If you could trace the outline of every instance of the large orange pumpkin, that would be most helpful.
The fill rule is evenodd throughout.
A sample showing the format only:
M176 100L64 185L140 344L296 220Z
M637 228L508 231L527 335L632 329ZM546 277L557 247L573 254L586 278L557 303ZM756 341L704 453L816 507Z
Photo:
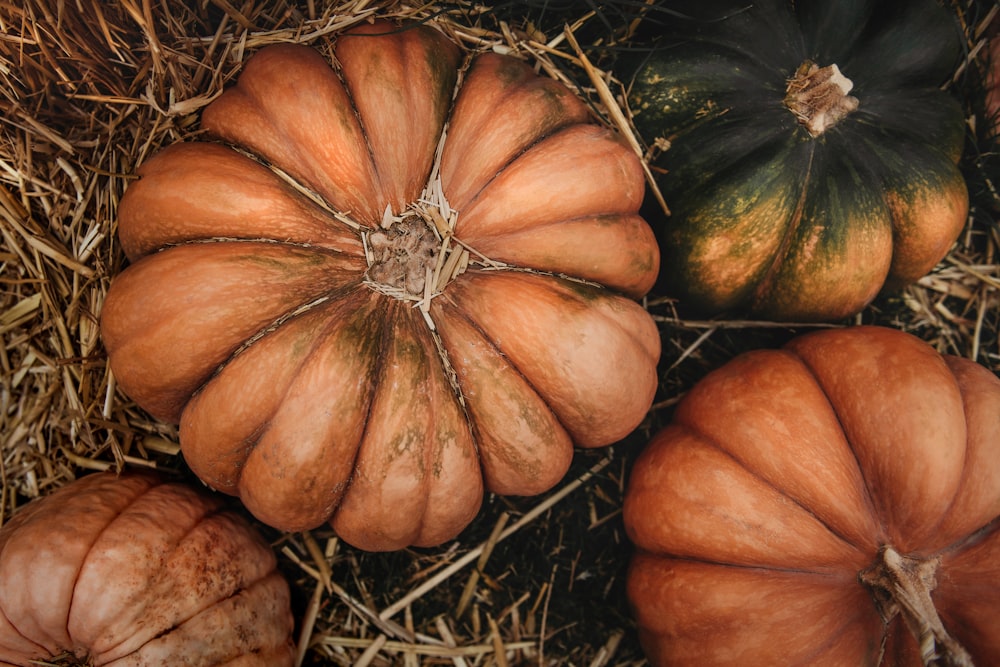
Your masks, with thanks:
M86 476L25 507L0 529L0 665L24 667L43 664L150 667L169 665L232 665L277 667L293 665L294 652L288 584L276 569L276 557L267 543L240 515L224 510L220 498L149 473L114 474L102 473Z
M640 161L614 133L591 121L587 107L568 90L512 57L486 53L465 64L456 45L432 27L400 27L382 22L359 26L335 40L333 68L315 49L289 44L266 47L249 59L237 83L206 108L201 124L220 143L196 142L173 145L145 163L120 203L118 234L132 265L114 280L102 312L102 333L114 374L123 391L159 419L179 422L182 452L191 467L209 486L238 496L259 519L284 530L310 529L328 520L347 542L372 551L439 543L456 535L478 512L484 489L503 494L535 494L549 489L566 473L575 445L598 447L620 440L640 423L654 396L660 341L652 318L634 301L650 288L659 269L656 241L638 211L645 190Z
M628 589L645 651L654 665L825 665L998 665L1000 656L1000 380L987 369L967 359L941 355L915 336L882 327L856 327L812 333L794 339L784 349L747 352L702 379L680 403L671 424L658 434L635 462L624 505L624 521L637 550L628 573Z

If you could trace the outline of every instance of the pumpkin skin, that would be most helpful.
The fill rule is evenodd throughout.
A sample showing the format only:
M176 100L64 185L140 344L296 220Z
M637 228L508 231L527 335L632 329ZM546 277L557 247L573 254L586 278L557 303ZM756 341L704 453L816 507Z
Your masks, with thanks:
M1000 664L1000 380L987 369L967 359L942 355L912 335L882 327L855 327L804 334L780 349L743 353L701 380L679 404L671 423L655 436L634 464L624 503L624 522L636 548L626 582L644 650L653 665L921 665L921 650L900 614L892 615L875 603L885 589L861 582L885 574L880 564L897 554L937 579L926 588L945 631L977 665ZM943 637L929 647L943 652Z
M949 78L961 54L960 32L947 12L933 0L830 2L823 0L762 0L752 3L673 0L663 7L674 13L656 47L636 70L628 99L639 135L650 145L661 139L670 144L652 164L671 215L654 223L663 249L663 287L685 306L704 314L738 313L785 321L824 321L844 318L862 310L882 290L895 290L924 276L945 256L966 222L969 204L966 184L957 164L964 142L964 118L960 103L938 87Z
M487 53L474 58L455 93L461 56L455 45L430 26L404 29L380 21L353 29L335 40L336 71L311 47L287 44L262 49L248 61L238 81L204 110L202 127L226 143L194 142L171 146L146 162L120 202L118 234L131 263L113 282L102 311L102 335L116 379L125 393L157 418L180 423L181 452L194 472L211 487L238 496L256 517L280 530L307 530L328 521L346 542L369 551L436 545L457 535L478 512L484 491L528 496L550 489L567 471L575 446L600 447L621 439L639 424L654 398L660 343L655 323L635 299L650 289L658 271L659 252L653 232L638 214L645 186L639 159L610 131L590 122L589 110L566 89L512 58Z
M150 473L100 473L85 476L26 506L0 529L0 665L26 667L64 655L62 664L131 666L194 665L290 666L295 661L288 585L276 568L276 558L266 541L240 516L223 509L220 498Z

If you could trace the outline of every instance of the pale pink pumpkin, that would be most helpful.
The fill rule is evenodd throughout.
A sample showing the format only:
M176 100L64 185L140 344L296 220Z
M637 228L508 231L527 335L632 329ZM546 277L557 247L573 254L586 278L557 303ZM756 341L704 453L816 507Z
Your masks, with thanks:
M276 568L276 556L260 534L239 514L225 510L220 497L147 473L100 473L86 476L24 507L0 528L0 665L26 667L57 659L63 665L154 667L173 665L282 667L294 664L289 587Z

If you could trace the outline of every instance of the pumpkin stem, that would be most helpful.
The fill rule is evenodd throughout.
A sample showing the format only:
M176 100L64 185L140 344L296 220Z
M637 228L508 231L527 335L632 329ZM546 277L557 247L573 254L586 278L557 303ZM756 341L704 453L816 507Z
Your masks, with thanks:
M400 290L407 297L419 297L423 295L428 268L433 269L441 243L432 230L419 215L411 215L402 218L391 226L375 229L367 233L366 247L369 264L367 276L370 281L387 289Z
M871 588L876 605L886 625L901 613L909 629L918 640L924 665L930 667L974 667L971 657L959 643L949 635L936 611L931 594L937 583L935 575L940 558L920 559L901 555L892 546L885 546L880 550L878 559L871 567L859 573L859 581Z
M848 94L853 87L853 82L843 75L835 63L822 68L812 61L807 60L800 65L793 76L788 82L784 104L807 130L812 137L817 137L859 107L859 100Z

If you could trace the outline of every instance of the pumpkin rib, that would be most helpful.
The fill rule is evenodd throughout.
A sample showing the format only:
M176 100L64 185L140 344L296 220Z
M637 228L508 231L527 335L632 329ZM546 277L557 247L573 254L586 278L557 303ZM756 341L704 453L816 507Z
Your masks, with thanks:
M459 213L455 228L455 234L473 246L478 235L517 231L545 221L582 215L594 215L637 212L642 203L645 191L641 162L612 130L593 124L575 124L566 127L537 142L498 172L465 206L455 205ZM612 188L619 196L610 200L604 193ZM568 166L555 170L551 166L554 161Z
M794 226L788 228L791 239L768 279L762 282L752 307L764 313L785 313L787 317L812 320L847 317L874 299L888 278L892 260L894 231L888 206L877 177L869 166L844 150L842 135L834 129L825 133L823 142L814 140L809 144L812 156L801 206ZM813 177L817 174L826 174L821 182Z
M535 377L532 386L548 394L547 404L556 412L578 446L586 448L605 445L624 437L641 422L656 390L655 364L660 352L660 336L647 312L635 301L585 282L521 271L482 271L467 271L452 283L452 303L478 321L505 356L531 366ZM518 289L526 307L517 308L501 295L508 289ZM581 353L581 343L603 351L589 356ZM623 382L631 382L631 392L622 392ZM582 393L578 385L587 386L591 391ZM544 323L550 324L549 332L543 332Z
M796 232L802 221L813 173L813 163L816 152L816 145L813 141L810 145L807 164L804 171L804 177L794 211L785 225L780 244L756 286L752 288L751 302L760 302L765 295L771 293L778 277L781 266L791 249Z
M281 314L273 321L250 336L222 362L218 364L208 379L192 394L192 399L198 393L240 355L245 353L255 344L263 338L296 318L303 316L332 302L344 297L354 289L350 286L341 288L340 293L326 294L301 304L294 308Z
M798 235L806 218L806 206L811 200L810 195L816 195L815 185L812 183L815 170L814 163L819 150L827 151L825 146L821 148L817 141L810 141L808 151L809 155L801 183L799 197L794 211L784 225L781 243L769 262L768 266L752 289L751 307L765 311L776 306L774 300L781 284L792 279L785 274L791 264L791 256L802 249L802 240ZM786 299L779 307L787 312L802 309L798 305L791 303ZM845 311L854 311L856 298L850 302ZM811 320L815 315L804 311L800 317ZM867 302L874 294L864 294L861 299ZM835 290L842 285L834 285ZM800 278L807 278L799 273Z
M349 284L356 271L350 264L358 260L340 254L269 243L185 244L146 256L127 268L109 290L101 312L102 336L120 386L155 416L176 422L191 393L212 375L213 370L245 342L246 338L272 323L275 319L332 289ZM171 339L156 350L156 342ZM219 323L220 314L229 315Z
M547 438L539 437L543 445L561 451L561 457L550 449L539 453L541 468L525 468L524 446L520 443L513 444L502 435L493 435L493 430L481 422L486 417L481 412L484 399L477 396L463 386L463 373L450 358L464 356L458 342L451 335L437 334L449 371L459 395L476 445L480 454L480 467L484 480L491 491L505 495L534 495L550 488L568 470L573 453L572 437L557 413L531 380L480 325L454 302L435 306L442 316L439 328L446 331L452 331L451 319L461 321L460 327L466 327L477 335L477 341L485 345L495 359L499 359L527 389L535 400L530 403L541 405L549 420L560 430ZM516 467L516 486L507 480L497 480L498 473L509 471ZM522 410L530 409L526 401L521 404ZM503 466L497 466L496 461L502 461ZM519 459L512 460L511 453Z
M370 226L377 224L382 212L370 207L379 186L375 180L374 165L367 141L358 122L357 111L348 96L340 75L318 51L302 44L282 43L255 53L245 64L236 85L228 89L202 112L201 125L210 135L239 146L268 164L278 165L296 180L323 194L323 200L334 203L334 210L350 211L355 220ZM334 132L318 141L315 136L306 137L307 128L321 120L317 127ZM290 106L296 109L290 121L278 106ZM365 147L364 151L352 150L360 141ZM336 114L332 120L325 122L332 111ZM326 99L318 100L319 92L325 93Z
M857 157L859 162L867 164L878 163L882 168L877 170L883 199L893 231L891 264L884 289L895 289L915 281L930 271L948 251L965 225L969 208L969 198L966 182L956 164L958 157L950 146L940 146L914 134L901 120L896 124L886 118L890 114L878 113L872 121L870 109L863 114L859 108L855 123L836 129L838 133L849 136L849 142L865 153ZM866 125L868 133L879 131L884 137L890 133L897 137L895 143L876 142L865 132L857 130Z
M228 511L218 502L213 509L209 509L187 528L183 533L179 534L168 550L160 554L164 563L170 562L173 554L182 547L185 540L205 522L216 516L227 515ZM139 647L133 646L122 651L122 647L131 642L139 642L140 647L156 638L150 637L144 640L136 635L123 635L118 643L102 647L99 654L105 658L116 655L120 657L137 651ZM160 628L160 634L167 634L173 631L201 612L236 596L242 591L244 587L237 587L228 597L215 600L205 600L207 606L193 609L191 614L186 617L180 617L170 628ZM109 528L122 515L118 515L108 525L105 530ZM73 608L71 604L67 618L73 618ZM95 539L94 544L99 542L104 531ZM87 561L83 562L81 569L86 565ZM144 495L156 487L151 487ZM150 581L156 581L154 576ZM256 582L246 582L251 585ZM133 502L138 501L138 496Z
M17 638L19 642L23 642L19 648L6 644L0 644L0 667L7 667L8 663L5 662L4 652L9 649L23 652L30 650L39 654L43 654L47 651L45 647L37 643L24 634L11 620L4 607L0 604L0 628L5 630L8 628L17 633ZM9 639L5 637L4 640Z
M520 269L539 272L546 275L569 275L614 289L634 298L641 298L654 286L659 266L659 251L652 231L639 214L585 215L534 226L520 231L479 236L476 240L476 251L490 257L494 261L514 264ZM550 244L545 243L549 235L569 237L556 252L546 251ZM607 258L607 247L621 251L620 261L612 263Z
M706 443L733 461L765 485L805 512L841 542L860 553L864 553L864 549L832 526L815 513L810 507L790 496L786 492L754 470L750 469L738 458L722 446L718 439L706 434L691 423L677 422L682 426L697 436L699 440ZM755 567L736 564L730 564L707 560L700 561L702 562L745 567ZM822 573L815 571L788 568L788 571ZM771 568L764 566L755 566L764 569L782 570L780 568ZM870 502L866 479L866 500Z
M531 381L505 353L482 327L477 320L473 318L461 308L460 304L449 298L448 304L452 316L460 317L464 322L478 333L483 340L489 344L492 349L496 351L531 389L551 412L551 407ZM455 373L449 357L456 352L448 350L443 340L438 335L441 345L441 350L450 373ZM460 381L456 378L455 386L462 403L466 402L465 394L462 390ZM555 419L559 420L558 415L552 412ZM470 423L474 423L472 419L470 414Z
M136 500L144 495L151 489L161 485L163 481L148 475L135 475L127 485L120 483L116 497L107 497L106 501L114 504L113 513L110 517L106 516L109 505L97 505L94 510L86 512L87 519L91 521L97 518L104 518L103 526L93 533L93 538L85 545L79 538L81 533L87 532L83 529L77 532L75 545L76 551L82 554L89 554L99 538L116 518ZM59 603L61 608L64 601L66 613L64 617L68 619L79 578L85 562L85 558L79 558L68 591L71 597ZM14 520L5 525L14 524L14 528L8 528L10 536L14 536L18 526L29 522L39 513L31 511L29 505L29 511L20 513L24 516L19 520L16 514ZM68 650L73 646L59 646L60 643L56 637L46 636L46 639L53 640L59 649ZM52 508L37 503L34 507L46 513L53 512ZM9 542L0 543L0 557L4 556ZM73 644L68 627L63 630L64 636ZM22 636L27 636L13 622L11 626ZM122 489L127 488L135 491L124 497ZM55 601L45 600L47 607L53 607ZM40 562L45 563L45 556ZM94 482L86 482L88 486Z
M904 553L909 552L914 541L926 544L933 541L934 530L948 514L937 503L945 493L949 505L961 489L969 434L965 414L965 399L957 378L942 356L927 343L913 337L896 338L894 330L870 326L835 330L839 336L801 336L785 346L801 358L833 405L838 418L848 417L852 423L843 422L845 437L858 459L869 489L876 515L886 531L884 541ZM911 456L892 461L922 461L924 466L904 475L895 467L877 465L888 460L881 450L900 444L895 437L882 436L884 441L877 445L864 439L880 435L877 425L870 426L859 415L879 414L859 397L856 405L851 401L854 397L842 379L849 365L854 376L852 382L895 379L890 397L908 396L913 402L913 409L936 410L937 418L907 442ZM965 434L960 443L963 448L961 466L952 458L933 458L930 454L947 449L930 442L926 433L949 419ZM908 509L934 506L933 526L927 524L930 519L908 514ZM921 388L932 381L936 389L933 399L921 394ZM837 346L837 355L831 358L833 345ZM864 358L876 362L865 367ZM894 416L883 414L887 423ZM951 414L949 406L959 408ZM850 350L859 351L851 357ZM866 463L866 453L872 460Z
M879 534L884 540L887 533L887 527L882 513L877 510L874 498L874 490L871 485L872 483L865 474L859 455L847 436L847 432L840 413L835 407L832 400L818 379L808 361L793 351L796 357L812 374L817 386L826 398L828 406L838 423L848 443L850 453L862 474L860 476L864 486L864 498L867 504L867 508L878 521Z
M960 489L942 515L934 530L934 534L967 533L967 537L953 544L941 547L941 552L950 552L974 542L1000 525L1000 493L989 506L972 504L967 493L964 497L961 491L972 486L976 488L981 487L997 469L994 452L984 450L992 443L997 443L993 449L1000 449L999 429L992 435L984 434L976 428L989 428L980 422L985 421L1000 408L1000 390L994 388L991 396L990 388L994 376L985 368L963 357L945 357L946 364L958 383L969 429ZM960 517L984 515L987 522L981 526L967 524L958 530L949 524L954 523L956 514ZM984 404L970 403L974 399L982 399ZM973 442L980 447L968 446Z
M727 140L710 147L694 162L688 159L673 175L686 186L675 202L681 206L700 201L710 202L704 209L686 218L677 219L663 245L664 260L661 264L672 282L682 287L681 299L716 303L727 309L749 299L761 277L774 263L787 231L787 225L779 222L791 218L805 191L793 165L808 162L808 146L776 137L759 141L757 133L749 133L750 140L742 142L733 150L750 164L767 161L774 169L748 170L738 162L723 168L717 177L709 173L715 157L725 160L718 152L727 150ZM696 280L687 280L684 276L696 276Z
M180 426L189 464L205 482L232 495L238 495L239 481L247 459L270 425L270 421L290 390L294 379L310 361L335 325L341 300L350 299L353 293L362 293L363 286L355 286L348 289L337 299L328 299L307 311L300 312L259 335L254 346L245 345L223 365L219 367L211 379L199 388L185 407ZM192 435L189 430L194 427L203 429L201 414L206 409L213 413L212 407L203 408L203 402L210 399L214 405L229 405L231 401L225 391L229 387L212 382L216 380L231 384L226 371L254 375L256 367L267 366L270 359L250 359L267 346L284 344L282 337L290 332L295 333L295 326L309 326L313 331L306 330L301 334L310 338L307 349L296 355L287 354L283 346L278 352L284 362L287 382L280 396L275 394L272 408L263 417L259 405L252 406L253 415L238 414L235 421L246 423L251 416L261 418L252 430L242 435L220 452L218 443L223 439L211 428L223 428L218 417L208 420L209 434L197 433ZM238 473L234 479L223 479L209 471L220 465L224 465L223 461L230 461L228 468ZM273 388L285 381L272 376L268 385ZM245 384L237 382L236 391L243 391ZM244 372L243 366L254 362L254 367ZM203 463L206 459L216 464L207 468ZM205 439L211 451L203 451ZM309 318L317 318L317 323L308 322ZM215 395L222 392L221 398Z
M666 562L672 561L692 563L741 571L767 573L776 573L814 577L854 581L854 577L843 577L839 575L838 571L800 568L794 567L781 567L768 565L736 563L692 556L658 553L639 547L637 552L650 555Z
M466 440L474 452L480 448L465 404L458 392L433 331L424 325L423 318L414 314L410 306L392 298L381 336L382 350L376 358L372 392L351 473L343 494L329 521L337 533L351 544L370 551L394 550L408 546L430 546L452 537L454 525L465 526L470 519L470 507L478 511L482 496L482 490L462 498L460 492L442 494L437 484L455 484L469 469L442 481L441 475L455 472L455 456L446 450L455 445L463 449ZM385 496L398 495L398 488L384 490L385 480L375 479L380 472L388 474L393 465L405 459L417 468L418 474L397 476L411 484L408 495L414 499L395 513L385 506ZM419 436L439 446L411 446L414 435L394 429L384 430L382 421L371 418L392 409L419 413L420 425L411 420L408 425L421 431ZM398 344L407 340L421 351L418 365L441 366L422 374L407 371L406 349ZM448 439L438 430L447 424L458 425L461 432ZM404 434L408 445L400 451L398 441L394 446L386 439ZM412 376L417 389L404 387L400 384ZM472 467L482 476L482 465L477 458ZM385 515L374 518L379 510L373 504L380 504ZM452 460L451 467L439 467L447 459ZM394 395L402 393L406 398L394 400ZM453 512L441 512L446 503ZM396 524L405 519L409 521L402 527ZM408 330L404 336L399 333L404 327ZM419 377L436 379L419 381ZM442 406L439 397L448 403ZM476 485L464 485L474 490ZM386 459L387 452L395 455Z
M337 71L368 147L380 193L379 198L402 210L416 200L429 180L440 138L457 91L457 68L461 55L457 47L436 29L416 30L413 26L400 28L383 21L362 25L336 39L334 50ZM387 122L380 117L389 107L402 115ZM399 94L399 107L385 98L386 93ZM400 130L400 125L406 125L402 136L390 136ZM416 156L412 151L417 144L422 144ZM431 108L425 109L422 100L427 100ZM400 74L396 80L388 80L394 73ZM394 39L379 39L395 35ZM411 51L420 52L416 58Z
M835 640L846 635L856 640L864 639L864 633L849 633L851 624L861 620L878 618L874 606L851 609L851 599L866 595L851 577L838 574L761 569L750 571L743 567L681 560L640 553L634 559L629 571L627 587L630 599L643 599L643 606L632 605L641 640L651 664L691 665L780 664L801 666L834 664L840 667L854 666L859 662L830 662L824 650L836 649ZM819 629L826 641L817 647L793 634L782 634L783 642L775 648L758 641L757 650L769 651L769 655L741 655L737 662L730 653L709 663L703 638L685 636L710 626L712 642L723 640L724 647L746 647L754 633L752 616L747 607L771 617L777 615L785 617L776 630L782 633L793 632L786 624L800 621L795 613L788 619L787 603L800 604L798 599L787 600L790 580L812 592L823 590L827 601L838 600L843 611L855 611L851 616L837 614L841 624L833 630L827 622ZM806 650L811 658L805 661L796 653L794 663L787 651L793 647ZM712 596L713 589L724 589L731 598L739 598L740 604L727 603L726 596ZM671 654L672 640L687 639L679 647L682 655ZM863 641L851 641L852 650L864 654ZM679 580L691 581L687 586L676 586ZM667 662L662 650L666 650L672 661ZM836 589L845 585L849 586L838 593ZM806 613L815 613L804 604ZM744 634L743 641L734 635Z
M114 524L121 519L123 515L130 511L145 498L149 496L155 489L164 487L165 480L158 480L159 483L154 484L146 488L139 494L133 497L126 508L112 517L102 530L95 534L95 538L88 553L88 557L81 562L81 570L73 587L74 596L68 609L67 619L72 621L75 599L83 570L88 564L93 550L93 546L101 542L108 531L114 528ZM223 512L222 503L213 500L210 507L208 504L198 508L203 511L186 530L178 534L172 544L169 551L162 553L164 562L168 562L171 555L197 527L200 523L210 516ZM136 641L135 636L124 636L121 641L114 645L105 647L99 652L103 654L114 653L121 645L129 641Z
M261 228L266 227L271 234L269 241L297 242L350 254L362 252L357 234L342 220L332 218L319 203L323 200L318 194L296 183L257 156L231 144L221 142L184 142L172 144L141 164L138 169L139 179L130 184L118 207L118 238L130 262L171 245L214 238L250 240L259 238Z
M273 659L280 664L281 659L288 660L293 650L281 642L281 626L277 624L258 627L256 633L246 632L246 625L254 622L260 613L260 597L266 600L273 595L275 586L281 587L283 579L279 572L271 571L268 575L239 589L230 597L220 600L170 629L170 633L176 638L187 639L204 643L202 654L198 656L203 662L211 657L212 662L203 663L208 667L220 667L227 664L270 666ZM135 653L140 659L156 665L172 664L175 657L174 648L158 637L149 641ZM224 654L211 656L212 642L205 642L204 638L207 633L239 636L240 645L230 647ZM279 594L278 601L279 605L290 599L286 589ZM261 647L252 645L266 637ZM112 661L110 665L115 666L118 661Z
M468 56L456 85L456 92L444 129L446 136L441 157L441 175L444 188L455 207L460 208L474 197L503 169L534 145L571 124L590 122L590 110L575 96L554 80L538 76L525 62L513 57L486 52ZM499 160L486 154L500 152ZM473 181L467 182L477 174L486 175ZM484 147L490 139L488 152Z
M1000 598L1000 569L997 565L1000 561L1000 519L995 519L987 528L972 535L973 539L961 550L951 550L942 554L942 561L938 579L938 585L934 592L936 604L942 620L962 646L977 653L982 665L1000 664L1000 612L997 602Z
M313 433L293 415L312 399L307 396L292 402L293 396L301 393L308 384L310 372L328 376L322 368L330 362L317 355L331 355L330 341L347 335L347 327L341 328L341 322L331 317L301 366L284 390L276 410L247 455L238 480L239 496L255 515L263 515L264 509L254 492L265 491L267 506L272 509L289 509L296 522L292 525L271 517L265 523L286 530L306 530L302 515L314 511L331 516L346 492L370 416L371 404L375 392L374 373L379 366L386 339L384 313L376 312L385 297L359 286L354 293L368 298L365 303L350 310L351 324L369 325L374 316L381 332L374 338L370 335L365 337L364 358L357 362L368 367L365 376L358 379L345 378L344 384L361 381L365 386L365 395L359 399L364 405L336 404L350 414L326 415L324 433ZM290 488L278 489L276 480L297 479L307 497L315 495L304 480L288 473L289 468L299 473L304 468L316 469L316 460L303 460L300 450L304 447L302 437L311 437L310 449L326 452L328 459L332 451L349 457L349 461L338 456L334 458L342 472L339 481L322 489L330 497L319 499L323 506L304 507L301 501L289 508L281 502L281 494L293 492ZM278 424L286 423L290 419L305 430L291 449L269 439ZM331 443L332 428L338 437L345 435L345 425L337 421L349 417L354 421L343 443ZM282 464L291 465L282 472L275 472L271 469L277 462L268 463L267 459L280 457ZM270 481L261 488L256 477L271 472ZM296 462L288 455L293 452L297 454ZM285 435L285 439L295 441L297 437ZM348 306L339 303L341 312ZM309 483L314 485L318 479L314 478ZM248 481L247 472L254 476ZM309 515L310 522L316 517Z

